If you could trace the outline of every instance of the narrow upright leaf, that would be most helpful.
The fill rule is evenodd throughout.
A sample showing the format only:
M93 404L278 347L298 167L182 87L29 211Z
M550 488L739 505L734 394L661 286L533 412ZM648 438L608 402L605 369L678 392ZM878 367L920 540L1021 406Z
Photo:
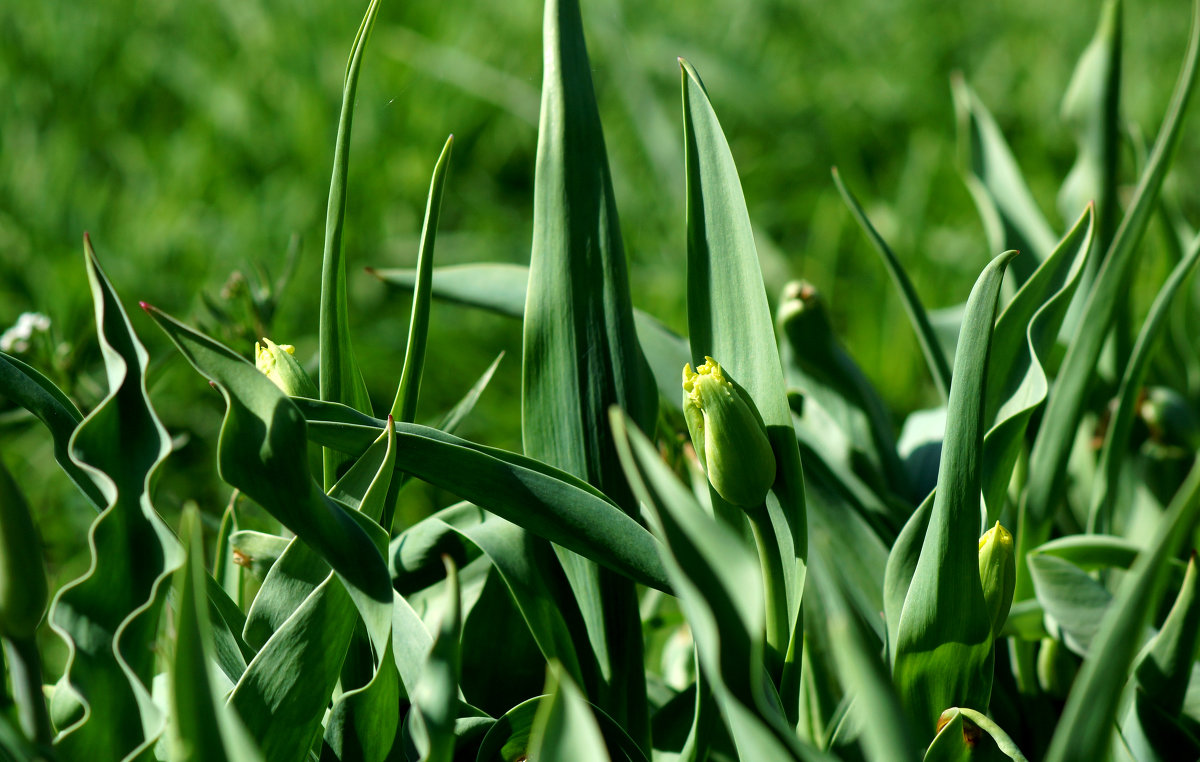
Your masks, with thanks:
M322 267L319 324L320 361L319 376L321 399L345 403L364 412L370 412L370 400L351 346L348 312L345 256L343 232L345 222L350 139L356 91L363 53L376 18L380 0L371 0L355 39L347 66L334 158L326 220L325 240ZM344 458L327 450L324 455L324 483L327 488L336 480L336 468Z
M1195 0L1187 53L1172 98L1149 160L1136 189L1133 200L1114 237L1085 304L1077 333L1069 346L1047 404L1046 411L1031 453L1029 477L1018 535L1017 599L1029 596L1028 575L1023 573L1023 558L1028 551L1048 539L1050 518L1062 495L1066 482L1066 464L1103 345L1128 284L1128 278L1181 133L1182 121L1200 69L1200 0Z
M835 184L847 205L880 256L898 290L935 384L944 400L949 396L951 370L926 311L913 285L899 261L886 242L873 226L855 197L841 179L840 173L834 167L832 174Z

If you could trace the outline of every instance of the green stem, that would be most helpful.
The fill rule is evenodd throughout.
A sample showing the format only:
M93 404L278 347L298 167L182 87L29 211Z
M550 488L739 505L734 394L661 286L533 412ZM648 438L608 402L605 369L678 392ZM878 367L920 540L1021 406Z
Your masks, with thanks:
M14 639L3 638L5 654L8 664L21 727L28 738L38 745L49 745L53 738L53 731L43 691L41 662L35 639L30 637Z
M781 674L790 639L790 632L784 570L779 546L765 504L746 511L757 548L764 582L767 650L766 656L768 671L777 685Z

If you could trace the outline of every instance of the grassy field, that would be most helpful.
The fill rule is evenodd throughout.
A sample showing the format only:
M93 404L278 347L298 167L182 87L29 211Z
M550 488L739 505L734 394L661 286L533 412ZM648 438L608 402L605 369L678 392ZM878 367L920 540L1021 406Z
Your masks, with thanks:
M87 413L108 388L79 243L86 230L151 356L146 383L175 449L158 474L155 506L173 527L192 503L211 542L231 494L213 469L224 401L134 306L141 299L198 327L251 359L259 337L296 346L296 357L316 378L322 246L346 55L364 8L305 0L229 0L183 5L51 0L0 5L0 331L31 310L45 314L52 327L19 356L40 369ZM988 263L1015 239L991 239L964 178L970 147L950 83L967 83L994 117L1057 240L1082 211L1075 198L1060 204L1059 187L1077 159L1076 134L1060 111L1073 69L1096 29L1100 3L955 4L937 0L860 0L850 3L711 0L700 4L583 2L582 16L635 306L687 336L684 147L678 57L700 69L741 179L770 307L776 309L786 283L803 277L819 290L841 344L870 380L898 432L910 414L945 402L905 314L905 304L831 179L834 165L897 256L930 313L954 315ZM415 267L430 175L447 134L455 135L437 238L436 265L530 262L543 63L541 2L450 3L383 3L364 59L350 144L345 236L350 329L374 411L387 410L403 367L411 298L363 269ZM502 350L506 359L458 435L489 446L522 450L522 323L458 305L433 303L418 423L439 420ZM1118 200L1129 205L1183 58L1190 10L1183 2L1128 3L1124 10ZM0 456L18 477L43 537L52 589L88 569L87 529L96 514L54 462L51 438L18 404L0 395ZM1127 288L1131 308L1118 325L1117 356L1125 358L1171 267L1170 234L1155 218ZM1165 187L1173 211L1194 222L1200 209L1200 188L1188 174L1200 161L1200 131L1187 122ZM444 489L421 484L399 501L397 531L456 499ZM48 663L62 662L62 643L43 632ZM1168 383L1174 365L1158 359L1150 382ZM268 515L250 512L247 526L271 526ZM1106 366L1113 387L1122 369Z

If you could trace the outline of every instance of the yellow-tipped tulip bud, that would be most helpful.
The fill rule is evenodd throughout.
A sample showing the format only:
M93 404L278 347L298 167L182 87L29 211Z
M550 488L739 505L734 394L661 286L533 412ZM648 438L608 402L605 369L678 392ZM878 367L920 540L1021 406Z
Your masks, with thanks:
M979 540L978 551L979 570L985 602L990 618L993 637L998 636L1006 621L1015 591L1015 556L1013 535L996 521L995 526L988 530Z
M256 367L283 391L290 396L297 396L315 398L319 395L314 383L294 356L295 347L291 345L279 345L264 337L261 344L256 341L255 346Z
M683 407L689 432L700 463L714 489L728 503L751 509L761 504L775 479L776 463L761 416L749 395L729 377L712 357L706 357L706 362L693 371L689 363L683 370Z

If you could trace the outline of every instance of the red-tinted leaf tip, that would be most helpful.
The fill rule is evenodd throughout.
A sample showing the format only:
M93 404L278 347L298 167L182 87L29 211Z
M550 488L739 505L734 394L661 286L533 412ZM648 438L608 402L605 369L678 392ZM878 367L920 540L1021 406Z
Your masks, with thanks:
M147 302L143 301L139 301L138 304L144 311L149 312L155 309L154 307Z

